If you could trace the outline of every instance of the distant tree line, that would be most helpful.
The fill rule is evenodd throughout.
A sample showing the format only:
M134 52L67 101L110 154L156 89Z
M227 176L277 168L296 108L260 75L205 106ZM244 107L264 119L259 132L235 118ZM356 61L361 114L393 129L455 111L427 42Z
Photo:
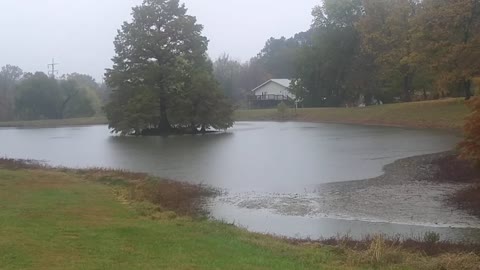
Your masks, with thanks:
M101 112L102 103L107 100L108 92L106 87L96 83L94 79L90 76L76 73L65 75L58 79L53 78L42 72L30 73L24 73L19 67L8 65L1 68L0 75L0 121L23 120L62 119L80 117L89 117Z
M479 82L480 60L480 0L326 0L314 9L311 28L290 38L269 39L259 54L246 63L239 62L225 54L212 62L207 55L208 39L202 35L203 28L178 0L144 0L143 4L134 8L132 21L124 23L115 40L114 66L106 71L105 84L99 85L89 75L71 74L55 80L43 73L25 73L16 66L4 66L0 73L0 120L60 118L88 116L100 112L103 103L112 131L124 134L141 133L157 130L188 129L192 132L204 131L210 128L224 129L233 125L231 103L243 108L251 89L272 78L292 78L291 90L305 107L352 105L361 101L367 105L371 104L457 96L471 97Z
M480 0L324 0L322 5L313 9L313 22L311 28L290 38L271 39L267 41L264 49L247 63L240 63L231 59L226 55L219 58L214 62L215 76L226 95L240 105L249 91L269 78L284 78L293 79L291 87L298 99L303 101L305 106L342 106L355 103L362 98L366 104L380 102L384 103L422 99L463 96L468 99L474 94L475 84L480 74L480 6Z

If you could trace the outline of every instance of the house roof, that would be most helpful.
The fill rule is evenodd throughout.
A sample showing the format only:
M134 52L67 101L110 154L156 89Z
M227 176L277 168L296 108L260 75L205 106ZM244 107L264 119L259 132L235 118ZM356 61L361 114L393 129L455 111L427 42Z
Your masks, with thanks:
M252 92L256 92L259 89L271 82L275 83L282 86L286 88L289 88L290 86L291 80L287 79L273 79L269 80L252 90Z

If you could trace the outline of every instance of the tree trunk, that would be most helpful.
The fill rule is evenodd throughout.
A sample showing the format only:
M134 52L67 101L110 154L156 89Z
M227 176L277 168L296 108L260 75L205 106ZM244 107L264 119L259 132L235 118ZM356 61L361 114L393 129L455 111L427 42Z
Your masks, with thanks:
M465 95L465 100L470 100L472 96L471 87L471 80L465 80L463 84Z
M191 130L192 134L197 134L198 132L197 125L192 121L190 125L191 125Z
M160 122L158 128L162 131L169 131L171 128L171 126L168 119L167 111L167 107L166 102L164 98L161 98L160 101Z
M404 76L403 88L404 96L404 100L405 102L409 102L412 101L412 97L411 97L413 85L413 81L414 75L413 73L409 73Z

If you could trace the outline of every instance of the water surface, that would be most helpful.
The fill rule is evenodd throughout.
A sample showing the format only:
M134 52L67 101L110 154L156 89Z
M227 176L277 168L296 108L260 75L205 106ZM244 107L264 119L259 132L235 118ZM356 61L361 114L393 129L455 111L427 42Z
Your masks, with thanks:
M334 124L257 122L240 122L232 129L225 133L196 136L149 137L145 138L112 136L106 126L78 127L43 129L0 129L0 154L12 158L25 158L41 160L53 165L73 167L109 167L149 173L182 181L207 184L224 190L226 194L216 200L212 206L213 216L261 232L275 233L283 235L318 238L349 232L355 236L372 232L399 233L420 233L427 230L438 230L446 237L455 239L476 233L475 227L480 227L479 221L465 213L442 215L442 199L448 187L437 185L431 187L424 185L407 187L403 184L400 188L405 193L421 190L420 200L433 200L425 211L439 211L441 215L434 220L422 220L422 214L415 207L415 200L408 196L398 197L398 201L405 199L401 206L391 205L401 215L385 216L382 210L391 206L369 202L373 194L385 194L386 188L378 190L370 186L363 189L324 192L321 187L327 183L344 182L381 176L383 166L402 158L451 150L459 139L455 135L436 131ZM360 198L362 203L357 203L354 198ZM369 211L369 203L374 205ZM430 197L424 194L430 192Z

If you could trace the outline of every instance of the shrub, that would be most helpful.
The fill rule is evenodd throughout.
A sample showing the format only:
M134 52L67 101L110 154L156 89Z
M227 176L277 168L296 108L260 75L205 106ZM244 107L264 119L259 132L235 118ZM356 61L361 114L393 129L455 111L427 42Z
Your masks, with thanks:
M480 166L480 97L478 97L468 102L468 106L471 108L472 112L466 119L466 122L464 128L464 137L463 141L459 145L460 153L460 157L467 160L473 162L476 166Z
M283 102L282 102L277 106L277 110L279 115L281 119L285 119L287 117L288 109L288 105L287 105Z
M424 237L423 241L428 244L432 244L431 245L438 243L440 240L440 234L439 234L435 232L426 232L424 236Z

